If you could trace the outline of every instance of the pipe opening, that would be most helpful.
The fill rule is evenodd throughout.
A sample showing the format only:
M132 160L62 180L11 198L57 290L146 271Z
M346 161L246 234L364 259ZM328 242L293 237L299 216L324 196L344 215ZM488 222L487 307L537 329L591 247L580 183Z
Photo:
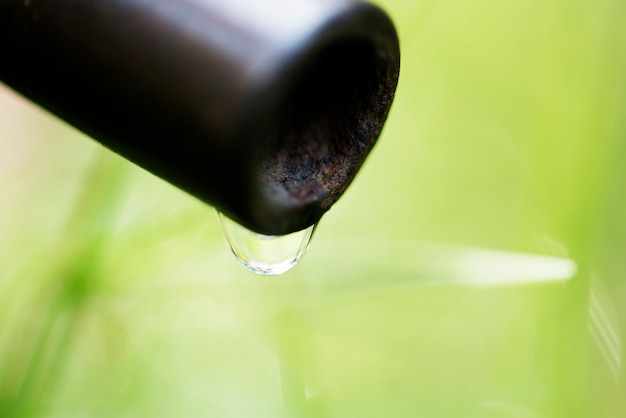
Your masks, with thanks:
M270 131L262 153L262 161L259 175L263 191L277 207L285 209L307 207L313 207L326 211L341 195L353 178L378 137L388 109L384 103L384 96L389 94L388 87L382 80L386 80L387 65L378 58L374 47L370 42L355 40L335 44L320 51L311 58L284 102Z

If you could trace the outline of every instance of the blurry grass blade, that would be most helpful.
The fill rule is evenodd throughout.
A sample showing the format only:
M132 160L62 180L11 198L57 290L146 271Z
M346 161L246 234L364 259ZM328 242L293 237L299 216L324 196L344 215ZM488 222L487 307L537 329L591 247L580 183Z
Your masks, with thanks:
M622 346L621 337L619 333L619 321L609 295L598 277L592 277L591 286L589 310L589 330L594 340L606 362L614 378L617 380L619 376L622 363Z
M518 284L567 280L573 277L577 270L575 262L569 259L521 253L479 249L473 248L459 248L457 255L451 262L454 271L451 275L451 281L461 284L478 285L495 285Z
M335 240L331 242L316 242L309 261L320 267L320 274L316 276L322 280L332 276L332 280L323 282L323 286L358 289L377 288L381 286L406 285L461 285L465 286L508 285L561 281L567 280L573 277L577 270L576 263L572 259L515 252L511 252L470 247L412 242L341 241Z

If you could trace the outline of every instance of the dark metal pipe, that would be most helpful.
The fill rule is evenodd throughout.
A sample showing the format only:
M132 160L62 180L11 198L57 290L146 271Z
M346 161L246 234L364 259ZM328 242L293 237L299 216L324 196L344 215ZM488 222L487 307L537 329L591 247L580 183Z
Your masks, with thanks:
M267 234L282 234L299 230L317 222L349 185L378 137L391 105L398 79L399 61L398 40L392 23L380 9L364 2L319 0L0 0L0 80L128 159L212 205L250 229Z

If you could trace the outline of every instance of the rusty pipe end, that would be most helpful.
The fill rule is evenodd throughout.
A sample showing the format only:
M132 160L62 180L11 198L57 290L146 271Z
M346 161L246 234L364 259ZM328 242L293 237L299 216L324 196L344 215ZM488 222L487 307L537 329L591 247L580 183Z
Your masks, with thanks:
M250 190L246 204L234 211L226 213L245 226L260 233L276 235L301 230L317 222L341 196L352 181L379 137L393 101L398 81L400 65L399 43L393 24L385 13L377 7L367 3L349 3L329 19L294 50L285 55L272 70L271 81L257 91L256 100L250 100L249 120L256 120L243 135L259 136L254 142L258 146L252 154L247 178Z

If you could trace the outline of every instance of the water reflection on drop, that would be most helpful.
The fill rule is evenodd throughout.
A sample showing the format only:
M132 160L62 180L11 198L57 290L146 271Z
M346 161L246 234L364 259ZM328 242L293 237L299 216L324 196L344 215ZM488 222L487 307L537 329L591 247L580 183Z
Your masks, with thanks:
M252 272L262 275L279 275L285 273L297 264L307 251L315 226L315 224L305 229L291 234L279 236L269 236L253 232L233 221L221 213L217 212L222 228L225 239L239 263Z

